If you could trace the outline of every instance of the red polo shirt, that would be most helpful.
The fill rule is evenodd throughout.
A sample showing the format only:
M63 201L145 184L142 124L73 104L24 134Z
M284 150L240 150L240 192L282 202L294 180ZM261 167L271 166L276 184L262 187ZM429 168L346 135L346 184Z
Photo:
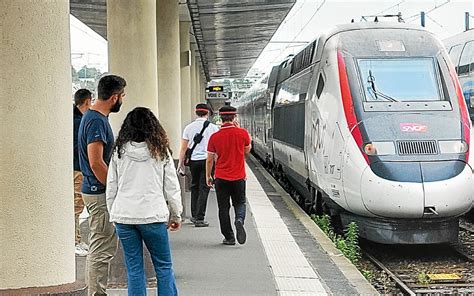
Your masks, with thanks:
M207 149L209 153L215 153L217 157L215 169L215 178L231 181L246 179L245 164L245 155L244 148L250 145L250 137L248 133L245 129L236 127L230 123L224 123L219 131L212 135L209 140Z

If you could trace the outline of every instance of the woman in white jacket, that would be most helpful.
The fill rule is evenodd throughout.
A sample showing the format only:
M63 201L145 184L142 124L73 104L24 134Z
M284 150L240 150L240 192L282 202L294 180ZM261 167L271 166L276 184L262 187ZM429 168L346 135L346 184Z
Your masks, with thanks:
M146 108L138 107L131 111L126 117L117 138L108 171L106 191L107 207L110 214L110 221L115 223L116 231L123 247L128 276L128 295L135 296L146 295L146 281L143 260L143 241L150 252L156 274L158 286L159 296L178 295L172 267L172 262L167 229L169 225L171 231L178 230L181 225L181 216L182 209L180 188L169 146L169 142L166 133L152 112Z

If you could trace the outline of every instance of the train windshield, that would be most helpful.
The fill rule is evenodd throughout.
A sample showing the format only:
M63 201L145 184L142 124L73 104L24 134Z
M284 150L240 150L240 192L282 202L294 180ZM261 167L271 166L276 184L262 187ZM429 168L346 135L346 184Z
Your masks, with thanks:
M442 100L440 95L438 79L433 58L404 58L402 59L359 59L358 64L361 77L367 102L414 102L437 101Z

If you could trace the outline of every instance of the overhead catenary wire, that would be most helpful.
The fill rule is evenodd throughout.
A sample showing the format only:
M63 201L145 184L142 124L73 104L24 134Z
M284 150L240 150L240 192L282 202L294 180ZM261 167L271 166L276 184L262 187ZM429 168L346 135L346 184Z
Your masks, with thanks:
M301 9L304 5L306 0L302 0L301 3L301 4L295 12L288 18L283 21L283 24L287 23L289 21L294 18L295 14L296 16L297 14Z
M381 14L395 7L399 6L399 5L404 3L407 0L403 0L399 2L398 3L387 8L381 11L374 14L375 15Z
M451 0L446 0L446 1L439 5L436 5L431 9L425 12L425 16L426 16L430 13L451 2ZM417 20L421 15L421 13L417 13L419 14L415 14L406 18L405 21L408 21L408 23L410 23ZM413 19L409 21L408 20L410 19Z
M277 49L272 49L265 51L267 52L280 51L283 49L279 48ZM299 44L297 45L293 45L286 47L289 48L300 47L303 45Z
M280 25L280 27L285 24L289 21L293 19L296 14L297 16L297 14L301 9L303 7L306 0L302 0L301 3L301 4L293 13L293 10L290 11L290 12L284 20ZM278 34L279 34L279 32L275 33Z
M322 2L315 11L309 19L302 27L298 33L294 36L291 42L293 42L303 31L309 24L316 15L319 12L326 2L326 0L323 0ZM290 42L283 50L281 50L279 54L273 59L271 63L272 63L279 58L280 58L280 56L285 50L289 48L289 47Z
M89 32L85 30L77 25L73 23L71 23L71 26L82 32L92 38L102 43L104 43L107 41L102 37L97 37L96 35L92 34Z
M437 21L432 17L431 18L428 14L426 17L428 18L440 27L443 28L444 26Z

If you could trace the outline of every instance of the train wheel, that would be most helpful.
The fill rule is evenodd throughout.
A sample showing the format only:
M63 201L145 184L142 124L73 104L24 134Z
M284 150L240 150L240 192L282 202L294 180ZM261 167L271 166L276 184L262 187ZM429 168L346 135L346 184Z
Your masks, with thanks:
M306 201L305 206L305 213L306 211L309 215L313 215L315 214L314 209L314 204L315 203L311 202Z
M322 215L326 212L327 214L329 211L329 210L326 205L326 210L325 207L323 205L322 194L320 191L313 188L315 195L315 201L313 205L313 210L317 216Z
M332 214L334 215L331 215L331 223L336 233L344 233L344 226L342 223L342 221L340 215L336 214Z
M309 187L309 188L311 199L310 201L306 201L305 206L305 210L309 215L313 215L316 214L316 206L315 208L316 201L316 191L313 187Z

